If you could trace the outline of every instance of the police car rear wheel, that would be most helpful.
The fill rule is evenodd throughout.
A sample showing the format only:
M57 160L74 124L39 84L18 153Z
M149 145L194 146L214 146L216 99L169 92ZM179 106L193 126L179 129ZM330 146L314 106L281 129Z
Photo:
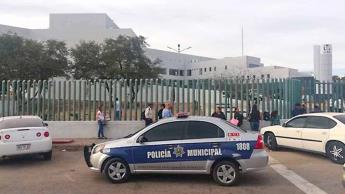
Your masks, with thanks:
M125 182L128 178L130 174L129 168L126 162L125 162L120 159L114 158L115 159L110 159L106 164L103 172L108 179L113 183L120 183Z
M217 163L213 169L213 179L219 184L223 186L229 186L233 185L237 182L239 175L239 170L238 165L234 164L233 162L227 161L222 161L218 163Z

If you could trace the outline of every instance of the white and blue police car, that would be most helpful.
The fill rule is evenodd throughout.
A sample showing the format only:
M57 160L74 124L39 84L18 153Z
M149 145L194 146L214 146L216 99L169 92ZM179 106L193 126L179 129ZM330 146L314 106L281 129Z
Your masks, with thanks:
M164 173L197 174L210 174L219 185L229 186L236 183L241 173L253 170L262 169L266 167L268 163L268 156L265 150L262 136L256 132L251 132L243 130L235 126L224 120L218 118L197 116L179 115L179 116L160 120L153 124L142 129L135 133L123 138L96 145L88 146L84 147L84 154L85 160L90 169L100 172L105 176L113 183L121 183L127 181L130 175L140 173Z

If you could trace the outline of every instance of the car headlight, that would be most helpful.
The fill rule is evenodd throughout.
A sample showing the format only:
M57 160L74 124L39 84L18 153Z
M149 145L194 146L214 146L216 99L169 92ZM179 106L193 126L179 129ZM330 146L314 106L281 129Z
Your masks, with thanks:
M101 153L108 154L106 153L110 153L110 148L103 148L101 151Z
M101 149L102 151L105 146L105 144L99 144L98 146L97 144L93 150L93 154L95 154L101 151Z

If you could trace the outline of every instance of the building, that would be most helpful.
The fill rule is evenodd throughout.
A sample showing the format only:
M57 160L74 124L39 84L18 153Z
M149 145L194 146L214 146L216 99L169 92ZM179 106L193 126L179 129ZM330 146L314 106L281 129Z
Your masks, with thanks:
M314 48L314 75L316 80L321 81L332 81L332 45L330 44L325 44L323 45L315 45Z
M260 58L248 56L238 57L228 57L221 59L185 54L149 48L145 48L146 54L151 60L160 59L161 61L160 67L162 68L161 77L168 79L193 79L216 78L249 77L264 78L288 78L297 75L298 70L279 66L264 66ZM70 14L50 14L49 19L49 29L29 29L4 25L0 25L0 34L11 32L30 39L41 41L52 39L64 41L68 47L73 47L81 41L90 41L103 42L104 39L109 38L115 39L121 35L133 37L137 36L133 30L129 28L121 28L113 22L111 18L106 14L101 13L83 14Z

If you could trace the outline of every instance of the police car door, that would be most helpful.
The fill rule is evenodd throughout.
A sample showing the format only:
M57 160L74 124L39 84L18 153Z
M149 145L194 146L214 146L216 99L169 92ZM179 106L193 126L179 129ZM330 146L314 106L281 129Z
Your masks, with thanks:
M203 121L189 121L188 126L186 132L185 139L182 144L179 145L180 149L182 149L181 160L181 169L188 171L203 171L207 170L207 166L208 162L216 159L222 155L221 142L224 142L225 135L223 130L216 125L209 122Z
M179 170L181 157L175 157L177 156L175 151L182 139L184 135L187 122L185 121L173 121L175 122L164 123L154 127L143 134L138 138L142 138L144 141L133 148L134 167L137 172L150 170L150 171L171 170Z

